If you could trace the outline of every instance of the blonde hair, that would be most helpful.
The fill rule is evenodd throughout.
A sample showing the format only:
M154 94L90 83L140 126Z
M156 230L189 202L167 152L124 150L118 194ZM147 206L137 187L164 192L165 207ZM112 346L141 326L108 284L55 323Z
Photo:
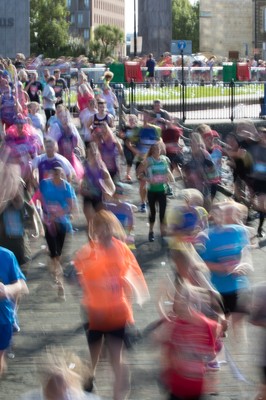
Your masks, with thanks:
M24 79L25 77L26 81L28 79L28 75L26 71L23 69L21 69L18 73L18 77L20 81Z
M196 128L196 132L200 133L202 136L205 132L206 133L211 131L211 127L209 125L205 124L201 124Z
M191 140L195 142L198 146L198 148L205 149L206 149L206 147L201 135L199 132L192 132L191 135Z
M33 101L33 102L28 103L28 105L27 105L29 110L33 107L35 107L37 113L40 109L40 104L37 102Z
M121 224L114 214L112 212L105 210L101 210L97 212L96 212L93 218L92 219L89 229L89 235L93 240L97 239L97 229L99 226L103 226L106 228L106 232L109 232L111 236L113 236L117 238L122 241L125 241L126 237L125 231L124 230Z
M248 207L242 204L236 202L232 200L229 201L221 202L214 204L210 212L210 216L214 217L212 213L219 212L219 217L221 220L223 224L239 224L241 225L246 222L248 215Z
M191 206L198 206L203 207L204 201L203 195L202 194L199 190L192 188L188 188L186 189L182 189L181 192L181 197Z
M41 382L44 392L48 392L56 388L60 389L62 386L79 392L83 392L83 387L89 385L92 380L92 375L90 365L79 358L77 355L69 351L66 351L62 348L50 347L42 357L42 362L39 368L39 373Z

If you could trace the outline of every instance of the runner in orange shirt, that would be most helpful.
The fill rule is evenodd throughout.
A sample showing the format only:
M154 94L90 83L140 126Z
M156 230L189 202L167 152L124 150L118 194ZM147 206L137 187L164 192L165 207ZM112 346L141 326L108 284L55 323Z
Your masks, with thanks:
M124 242L125 234L119 222L113 214L105 210L101 210L95 214L90 227L90 236L92 240L77 253L74 263L80 277L80 281L83 289L83 304L88 316L89 326L87 337L91 356L92 370L94 375L102 347L104 338L109 351L115 378L113 400L124 400L129 390L129 372L122 358L126 327L134 324L132 305L134 294L138 303L142 304L148 297L148 290L141 270L135 258Z

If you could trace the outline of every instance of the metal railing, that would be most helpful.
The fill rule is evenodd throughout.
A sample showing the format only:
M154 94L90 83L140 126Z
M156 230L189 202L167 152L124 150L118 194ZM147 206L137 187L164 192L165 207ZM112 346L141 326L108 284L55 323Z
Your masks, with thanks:
M266 82L266 67L250 67L250 80L242 82L223 82L223 67L190 67L184 66L184 83L182 83L182 67L156 67L155 72L155 83L147 82L146 73L147 68L141 68L143 83L128 83L112 84L119 101L119 117L126 106L128 112L134 112L141 111L145 108L151 108L155 99L161 99L163 107L169 111L173 117L183 121L188 120L220 119L224 120L228 119L232 120L240 118L258 118L263 115L262 110L266 110L266 106L261 108L260 99L264 97L264 86ZM101 88L103 84L102 77L106 68L102 66L90 68L71 68L62 75L67 79L70 94L65 102L71 110L75 110L77 94L77 84L78 72L82 69L87 75L89 81L93 80L95 86Z
M262 109L260 103L264 103L262 99L264 96L264 82L236 82L232 81L228 83L220 82L213 83L209 82L202 82L198 84L185 82L183 85L178 83L150 84L148 83L140 84L132 82L128 87L124 89L123 97L125 106L130 110L136 109L140 111L146 108L151 108L154 100L160 99L164 108L171 113L172 117L180 119L184 122L185 120L228 119L232 120L242 118L258 118L262 116Z

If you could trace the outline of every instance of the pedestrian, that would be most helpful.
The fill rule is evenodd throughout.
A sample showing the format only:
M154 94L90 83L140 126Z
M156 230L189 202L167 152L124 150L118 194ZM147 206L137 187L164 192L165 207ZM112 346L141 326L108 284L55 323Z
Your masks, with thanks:
M213 162L215 166L216 172L217 173L210 182L211 199L213 200L215 197L217 192L218 186L221 182L222 168L222 163L223 151L221 146L215 142L215 139L220 136L219 135L216 131L213 130L203 133L202 137L206 147L206 149L210 155Z
M138 169L138 174L144 174L148 185L148 190L147 195L149 207L149 233L148 238L150 242L154 242L154 226L156 215L156 204L158 204L159 208L160 231L161 237L165 236L166 232L165 214L167 202L166 191L166 186L169 181L174 181L174 178L170 170L170 160L166 156L162 155L162 142L151 145L145 159Z
M101 400L98 396L84 391L84 382L85 370L87 373L86 379L89 380L89 376L88 367L83 363L79 357L74 354L66 354L62 351L60 352L56 349L52 348L46 355L38 366L40 376L41 386L40 388L34 389L26 393L19 397L20 400Z
M113 214L105 210L101 210L95 214L90 227L90 233L91 241L77 252L74 263L79 275L83 293L83 304L87 314L89 325L87 336L91 357L92 373L94 377L104 339L110 355L110 359L114 374L113 400L126 400L130 388L129 375L129 370L124 361L124 343L126 332L126 327L134 324L132 305L132 288L137 289L138 301L141 305L148 297L148 290L140 268L135 258L124 242L125 234L119 222Z
M67 82L61 76L61 72L58 68L54 70L55 82L54 90L55 92L56 100L57 100L55 105L56 107L60 104L62 104L64 103L63 98L64 95L68 93L68 89Z
M40 103L40 95L43 89L43 86L39 80L38 82L38 73L34 71L30 73L30 78L26 83L25 87L25 91L28 93L30 100L31 101L35 101L38 103Z
M120 142L114 135L111 129L106 122L104 123L94 130L92 135L92 139L97 145L102 158L106 166L111 177L114 181L119 179L120 173L119 165L118 160L118 156L123 154L122 146Z
M94 98L94 94L93 90L89 84L88 81L86 74L82 71L78 73L77 93L77 105L78 109L80 112L86 108L89 101Z
M211 204L211 182L216 178L218 174L216 170L215 165L210 155L207 151L205 145L201 136L198 132L193 132L191 135L191 152L188 160L184 162L184 165L182 170L184 174L184 179L185 187L198 189L202 193L204 197L204 208L209 211Z
M162 139L165 145L166 151L166 155L169 159L171 163L171 171L174 173L176 170L177 176L181 176L181 168L183 164L182 146L180 144L180 139L183 135L183 129L174 125L172 121L166 120L165 119L165 123L162 129Z
M167 121L171 121L171 117L169 113L164 109L162 108L163 104L162 104L161 100L157 99L153 101L153 109L151 115L152 118L153 116L153 123L161 128L164 128Z
M130 249L135 249L134 230L135 221L134 214L137 210L137 207L133 204L125 200L126 194L127 189L125 184L118 182L116 184L116 188L115 192L112 197L108 199L104 202L104 206L107 210L112 212L117 218L123 227L125 231L126 235L126 242Z
M136 155L136 172L137 178L139 182L139 192L141 203L140 208L140 212L146 213L147 209L146 210L147 195L146 182L145 177L143 173L139 174L138 172L138 168L143 160L144 160L147 153L152 144L154 144L161 140L161 130L159 127L152 124L153 119L152 112L148 110L143 110L143 125L134 130L131 140L132 146L134 147L134 151Z
M79 148L82 156L86 153L85 152L84 146L78 131L71 118L69 111L65 107L61 105L59 109L58 106L56 112L57 117L57 121L53 123L48 132L48 136L53 138L57 142L58 146L58 152L68 160L71 164L75 171L78 182L82 178L83 174L83 168L79 158L75 155Z
M226 317L232 319L232 327L236 339L238 335L237 329L242 321L247 311L249 284L248 274L252 271L252 259L250 253L251 246L248 231L243 225L236 223L232 217L238 209L236 205L226 203L220 203L212 207L211 214L213 223L206 232L207 238L204 247L199 250L200 255L207 265L211 273L211 282L216 289L222 296Z
M93 99L88 100L87 107L82 110L79 114L79 118L81 123L82 132L81 134L83 139L85 143L90 141L91 139L91 131L89 126L88 128L88 122L91 117L98 112L96 98L91 98Z
M213 359L216 354L216 339L219 337L221 329L220 324L215 321L208 318L195 308L195 300L197 296L195 288L187 283L180 283L177 278L175 284L175 292L173 302L173 310L166 318L155 333L156 342L161 344L162 355L161 372L161 381L166 390L168 396L167 400L201 400L204 392L204 379L208 361Z
M134 134L134 132L137 128L138 124L138 119L136 115L132 114L130 114L127 118L127 122L125 126L121 128L121 129L118 135L121 140L122 138L123 144L123 151L126 161L126 170L125 181L130 183L132 180L131 174L131 170L136 153L137 154L135 149L131 141Z
M102 99L105 100L106 104L106 108L108 113L111 114L115 119L116 114L116 110L118 107L118 101L116 96L109 85L104 85L101 96Z
M106 196L112 197L115 191L115 186L104 162L103 161L97 145L95 142L89 142L86 151L86 159L83 164L84 170L84 174L83 179L80 186L80 193L83 197L83 210L89 227L92 219L95 213L96 212L104 208L103 201Z
M3 128L4 132L6 132L14 123L16 116L19 111L19 104L14 92L10 86L9 85L7 81L5 81L1 91L0 103L1 115L1 121Z
M147 70L146 75L147 78L150 83L155 83L155 70L156 62L154 58L152 53L150 53L146 62L146 66Z
M87 128L91 129L90 130L93 135L94 130L106 123L110 128L114 128L114 119L112 115L108 113L106 106L106 101L103 99L99 99L97 102L97 108L98 108L97 112L90 117L87 123Z
M51 116L55 115L55 105L57 100L55 95L54 86L56 81L54 76L50 76L47 81L47 85L44 87L42 95L43 101L43 106L46 117L46 124L48 127L48 122Z
M19 267L17 260L12 252L0 246L1 269L0 267L0 378L6 370L5 353L10 345L13 333L14 315L14 299L21 294L28 294L28 289L25 281L25 277Z
M54 167L52 173L52 177L41 181L40 184L41 202L43 211L43 221L45 229L45 236L50 253L51 263L51 272L57 286L59 300L65 301L65 292L63 282L63 273L61 263L61 257L65 240L66 234L72 232L72 226L70 218L70 215L75 205L76 197L74 191L69 183L62 178L62 168L58 167Z

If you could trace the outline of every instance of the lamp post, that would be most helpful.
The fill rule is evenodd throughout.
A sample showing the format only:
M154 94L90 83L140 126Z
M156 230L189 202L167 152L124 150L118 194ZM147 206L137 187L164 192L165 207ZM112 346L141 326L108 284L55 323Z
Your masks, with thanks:
M136 24L136 0L134 0L134 58L136 57L137 53L137 39Z

